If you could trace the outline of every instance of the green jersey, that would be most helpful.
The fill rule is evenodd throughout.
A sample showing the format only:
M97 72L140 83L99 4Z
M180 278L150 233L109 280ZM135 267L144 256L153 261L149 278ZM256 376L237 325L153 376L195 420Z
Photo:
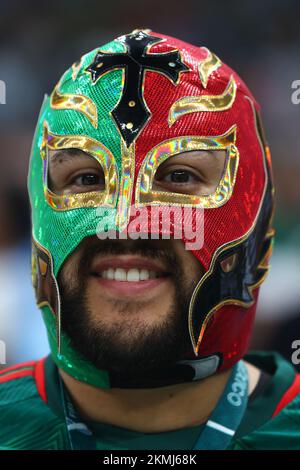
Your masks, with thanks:
M0 372L0 449L24 449L28 450L53 449L71 449L66 424L62 396L57 368L50 355L47 358L14 366ZM291 364L275 353L261 353L248 354L245 359L263 371L264 380L260 382L249 398L246 411L228 449L300 449L300 376L295 371ZM112 450L136 450L141 449L150 450L192 450L199 437L203 425L172 431L159 433L142 433L115 426L97 422L85 422L93 434L97 444L97 449Z

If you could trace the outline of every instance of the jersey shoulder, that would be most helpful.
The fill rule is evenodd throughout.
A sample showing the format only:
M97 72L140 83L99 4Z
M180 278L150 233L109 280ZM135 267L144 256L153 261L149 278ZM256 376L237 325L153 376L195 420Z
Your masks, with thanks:
M0 406L1 408L15 404L34 397L39 397L46 402L45 391L43 388L44 381L43 380L43 360L38 361L31 361L15 365L0 371Z
M16 365L0 371L0 449L56 449L63 448L64 433L63 424L59 418L55 415L47 404L44 371L44 366L45 358L37 361L32 361Z
M236 450L242 449L245 450L299 450L300 446L300 390L298 395L274 417L262 426L251 433L237 440L232 448Z
M300 374L295 371L289 363L278 355L276 355L276 360L279 365L279 372L276 376L274 387L266 390L265 398L268 402L272 402L272 395L271 390L275 390L276 381L279 388L289 375L289 382L284 392L277 396L277 401L270 418L265 422L252 431L236 440L231 448L233 449L264 450L298 450L300 447Z

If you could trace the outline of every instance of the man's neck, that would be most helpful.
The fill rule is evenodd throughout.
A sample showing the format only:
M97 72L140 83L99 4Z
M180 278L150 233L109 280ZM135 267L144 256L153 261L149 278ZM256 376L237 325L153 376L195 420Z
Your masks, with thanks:
M226 371L198 381L158 388L148 389L100 389L78 381L60 369L60 375L71 396L76 408L83 419L119 426L133 431L149 433L158 433L196 426L206 422L216 405L225 387L232 369ZM249 375L249 383L248 394L252 393L259 379L260 370L246 362Z

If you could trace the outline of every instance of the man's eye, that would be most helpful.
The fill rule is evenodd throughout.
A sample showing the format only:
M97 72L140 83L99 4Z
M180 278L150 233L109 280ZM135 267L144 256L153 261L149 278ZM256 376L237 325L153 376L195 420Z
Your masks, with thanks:
M160 179L160 181L163 181L171 183L180 183L178 184L187 183L193 183L199 180L190 172L186 170L177 169L167 174Z
M78 176L73 180L73 184L77 186L104 186L105 183L104 178L97 174L83 174Z

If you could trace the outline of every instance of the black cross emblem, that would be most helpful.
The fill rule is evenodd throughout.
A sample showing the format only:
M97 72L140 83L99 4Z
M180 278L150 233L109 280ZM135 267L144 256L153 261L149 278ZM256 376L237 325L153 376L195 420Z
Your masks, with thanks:
M117 39L127 47L127 53L107 53L99 51L94 60L85 70L91 74L91 78L94 83L108 71L115 69L125 69L125 80L122 98L112 112L115 121L127 146L127 147L132 143L148 120L150 113L144 100L142 89L143 85L144 74L146 70L152 70L167 76L175 85L178 81L180 72L187 71L190 69L182 62L178 49L167 53L147 53L146 49L150 46L163 40L154 36L149 35L143 31L138 31L124 36Z

